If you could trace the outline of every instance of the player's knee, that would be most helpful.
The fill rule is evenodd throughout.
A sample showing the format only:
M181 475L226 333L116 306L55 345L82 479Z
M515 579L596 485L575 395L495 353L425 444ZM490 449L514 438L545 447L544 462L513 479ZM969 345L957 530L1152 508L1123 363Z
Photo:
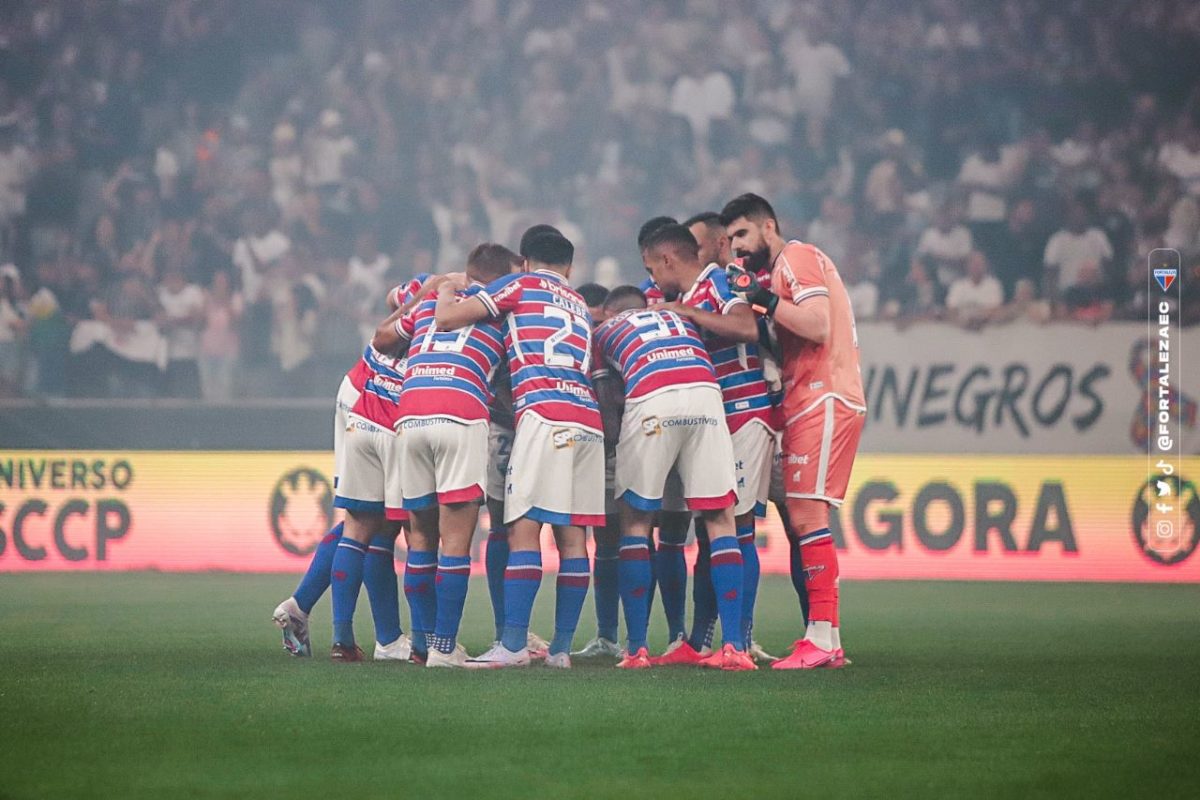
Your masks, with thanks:
M829 504L823 501L812 499L789 499L787 505L788 516L794 535L801 536L814 531L829 527Z

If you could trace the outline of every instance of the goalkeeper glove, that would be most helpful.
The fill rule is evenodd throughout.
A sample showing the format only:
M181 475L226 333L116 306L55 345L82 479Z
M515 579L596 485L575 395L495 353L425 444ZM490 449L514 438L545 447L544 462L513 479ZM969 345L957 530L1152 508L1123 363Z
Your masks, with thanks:
M768 317L773 316L779 301L779 297L768 289L760 285L755 276L736 263L732 263L726 266L726 276L732 291L747 300L755 312Z

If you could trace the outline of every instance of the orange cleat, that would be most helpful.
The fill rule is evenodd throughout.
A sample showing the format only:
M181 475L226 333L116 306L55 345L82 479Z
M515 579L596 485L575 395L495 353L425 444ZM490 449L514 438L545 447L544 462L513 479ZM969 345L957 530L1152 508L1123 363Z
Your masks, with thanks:
M649 659L651 664L655 666L686 665L694 666L700 663L708 654L696 651L686 640L681 639L668 648L664 654Z
M776 670L811 669L828 666L836 658L836 651L822 649L808 640L801 640L796 645L792 653L788 656L774 663L771 668Z
M349 646L338 643L334 643L331 648L331 661L342 663L355 663L364 661L365 657L363 650L357 645Z
M647 649L644 647L638 649L636 653L626 655L616 666L618 669L648 669L652 667L652 663L649 657Z
M752 671L758 669L750 655L743 651L739 651L730 643L725 643L722 648L699 662L699 666L728 671Z

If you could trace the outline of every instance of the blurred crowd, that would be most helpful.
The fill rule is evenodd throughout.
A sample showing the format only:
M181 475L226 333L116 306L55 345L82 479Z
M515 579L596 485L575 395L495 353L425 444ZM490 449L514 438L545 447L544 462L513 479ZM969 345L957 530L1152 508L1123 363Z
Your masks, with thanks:
M434 4L385 0L10 0L0 11L0 395L231 397L328 396L382 313L384 288L417 272L454 269L480 240L512 243L529 223L552 222L577 243L577 279L612 284L643 278L635 231L648 216L715 210L738 192L757 191L775 203L785 235L814 242L832 257L849 285L859 319L950 320L966 325L1144 319L1150 250L1170 246L1195 270L1200 240L1200 4L1183 0L1083 2L924 0L448 0Z

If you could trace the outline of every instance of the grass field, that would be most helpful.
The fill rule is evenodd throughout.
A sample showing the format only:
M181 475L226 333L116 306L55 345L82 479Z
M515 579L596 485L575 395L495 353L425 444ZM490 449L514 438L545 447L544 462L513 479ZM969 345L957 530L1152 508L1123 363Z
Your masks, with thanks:
M329 604L314 612L316 659L292 660L281 651L269 612L294 586L290 576L82 574L0 578L0 797L351 797L516 796L541 797L956 796L1195 797L1200 782L1200 587L927 583L854 583L843 586L845 643L856 664L843 671L735 674L675 668L627 675L606 664L580 665L569 673L540 668L487 674L423 670L403 664L332 665L327 659ZM785 578L765 581L756 638L779 652L792 640L795 598ZM472 583L463 641L476 653L491 639L486 586ZM535 629L550 632L552 590L540 593ZM593 632L588 607L577 645ZM359 637L371 636L363 598Z

